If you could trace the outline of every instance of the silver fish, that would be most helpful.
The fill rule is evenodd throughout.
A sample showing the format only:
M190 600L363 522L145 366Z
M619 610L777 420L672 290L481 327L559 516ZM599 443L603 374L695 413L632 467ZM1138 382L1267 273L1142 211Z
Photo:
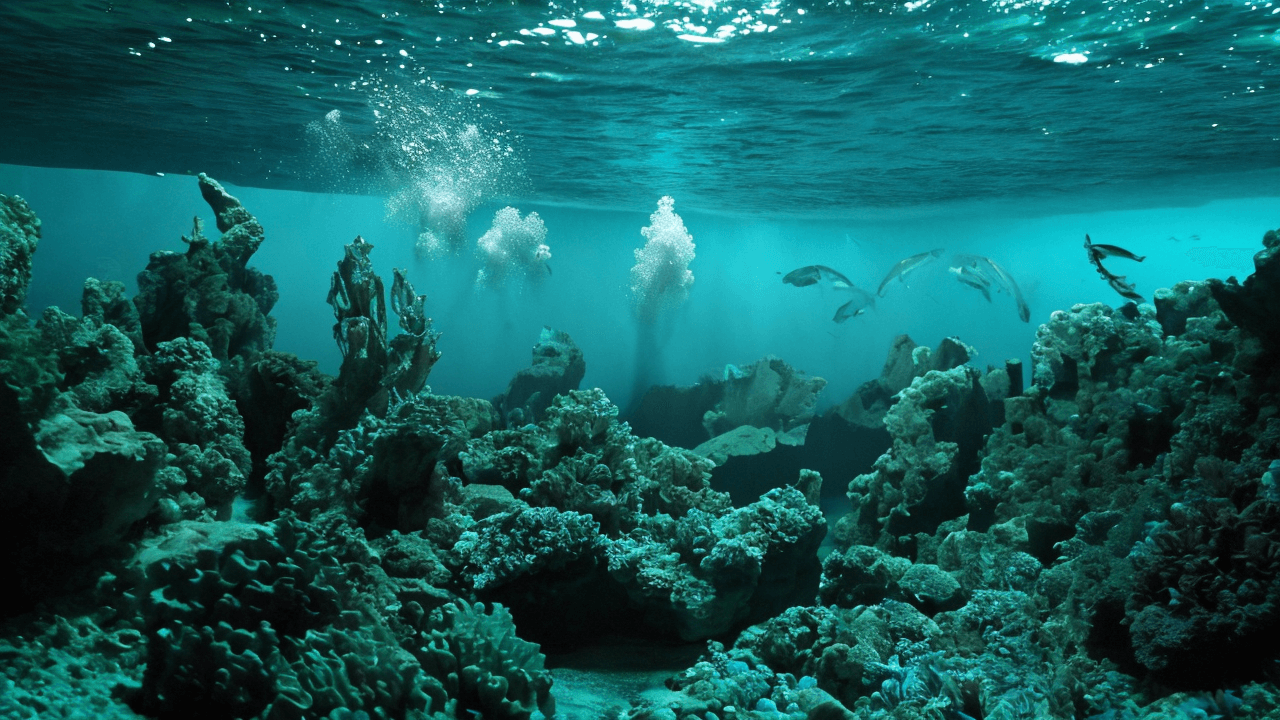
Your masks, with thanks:
M1112 289L1126 299L1137 301L1145 300L1136 290L1133 284L1128 282L1124 276L1118 276L1112 273L1103 266L1101 261L1104 257L1113 256L1131 259L1141 262L1146 256L1139 257L1124 249L1108 245L1099 245L1092 243L1090 236L1086 234L1084 247L1086 248L1090 261L1095 267L1100 276L1106 280Z
M1138 301L1144 301L1143 296L1136 292L1135 287L1130 283L1126 281L1125 276L1119 276L1111 275L1106 278L1109 284L1118 294L1127 299Z
M875 300L874 296L867 292L852 286L849 289L855 297L838 308L833 318L835 323L842 323L849 319L863 314L870 308L874 307Z
M824 280L831 282L833 288L846 289L854 287L852 282L840 272L824 265L811 265L799 268L788 273L783 278L784 284L791 284L797 287L804 287L816 284Z
M903 278L907 274L911 272L943 254L946 249L940 248L915 255L900 261L895 265L881 283L877 292L878 296L882 297L887 285L896 278Z
M954 274L959 282L980 291L988 302L991 302L990 288L992 281L973 266L965 265L957 267L950 267L949 271Z
M1088 234L1086 234L1085 246L1090 254L1091 260L1096 261L1106 257L1117 257L1141 262L1145 260L1146 256L1139 256L1126 249L1113 245L1092 243Z
M956 256L956 261L963 265L971 265L976 269L983 272L990 270L994 276L994 282L1014 296L1019 317L1023 322L1030 322L1030 312L1017 284L1009 273L992 259L984 256L962 254Z

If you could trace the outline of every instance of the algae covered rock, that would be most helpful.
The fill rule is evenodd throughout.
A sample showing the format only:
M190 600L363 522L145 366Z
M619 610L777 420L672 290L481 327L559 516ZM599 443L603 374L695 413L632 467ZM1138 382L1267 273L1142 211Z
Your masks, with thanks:
M1272 230L1266 233L1263 239L1264 248L1254 256L1255 272L1248 277L1241 286L1233 277L1224 282L1216 279L1207 280L1208 288L1225 313L1234 323L1260 339L1272 350L1280 349L1280 231Z
M780 358L769 356L742 368L726 365L723 377L707 378L692 386L656 386L648 390L628 420L640 435L656 438L670 444L691 448L716 436L745 425L772 429L790 445L802 444L809 423L815 414L818 397L827 381L796 370Z
M138 295L134 298L143 338L149 348L154 349L159 343L186 336L204 342L219 362L224 363L238 357L249 361L272 346L276 330L276 320L268 315L279 297L274 278L246 265L265 237L261 224L216 181L202 174L198 178L202 196L214 211L222 237L214 242L204 236L201 222L197 217L190 237L182 238L188 247L185 253L162 251L153 253L147 267L138 277Z
M803 442L805 432L815 413L818 396L826 384L826 380L797 371L778 357L766 357L741 371L729 374L724 383L723 395L717 405L704 415L703 424L711 438L742 425L773 429L790 444L799 444Z
M4 523L0 568L14 583L13 608L70 584L73 588L90 580L79 575L87 564L120 551L127 535L153 508L161 493L160 471L166 458L164 443L154 435L137 431L127 415L118 411L102 414L81 410L66 402L59 405L32 429L10 422L17 418L15 393L0 387L0 403L8 421L3 443L4 461L0 466L0 489L13 508L20 508Z
M586 371L586 365L581 351L568 334L545 326L532 350L533 357L531 366L518 372L504 393L492 401L507 427L516 427L541 420L554 397L577 389Z
M880 545L888 549L902 542L902 537L915 532L931 533L941 523L964 514L963 494L969 474L977 467L977 455L985 440L990 404L981 382L982 374L970 366L961 366L945 371L931 371L913 380L911 385L900 392L898 401L887 411L884 422L893 440L892 448L875 462L872 472L860 475L850 482L848 495L854 506L853 522L844 524L840 529L842 542Z
M322 537L314 526L286 517L267 525L226 524L222 532L198 532L206 523L171 526L168 539L151 544L145 560L147 666L140 685L126 693L137 711L156 717L223 716L254 718L338 717L330 713L362 711L372 718L484 717L526 719L540 709L549 716L555 710L539 647L516 638L510 616L502 608L449 602L427 609L415 601L391 605L380 595L387 582L376 557L358 535Z
M29 206L21 197L0 195L0 315L13 314L24 306L28 287L30 283L33 257L39 242L41 233L41 223Z
M692 449L698 454L705 456L718 467L722 465L732 457L759 455L773 450L778 445L778 434L771 428L760 428L749 425L743 425L716 436Z

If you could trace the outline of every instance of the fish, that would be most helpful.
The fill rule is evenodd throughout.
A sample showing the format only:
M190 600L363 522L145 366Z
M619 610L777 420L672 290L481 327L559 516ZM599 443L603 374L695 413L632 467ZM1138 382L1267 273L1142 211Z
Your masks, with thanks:
M1145 260L1146 256L1139 256L1126 249L1113 245L1092 243L1088 234L1086 234L1085 246L1089 253L1092 260L1099 260L1105 257L1117 257L1141 262Z
M877 292L878 296L883 297L886 286L896 278L900 279L911 272L943 254L946 249L940 248L912 256L898 262L890 271L881 283Z
M1146 256L1139 256L1123 248L1114 245L1102 244L1092 244L1090 247L1093 252L1097 252L1103 257L1117 257L1141 262L1145 260Z
M854 297L839 307L834 317L834 322L841 323L848 319L862 314L874 306L874 296L856 286L843 274L829 267L821 265L811 265L799 268L788 273L783 278L784 283L804 287L817 284L822 281L829 281L833 289L851 293Z
M859 300L854 299L836 308L836 317L832 318L832 322L843 323L848 319L867 313L868 305L859 305Z
M957 267L950 267L948 271L952 272L960 283L979 290L987 301L991 302L990 286L992 281L973 266L964 265Z
M1107 281L1111 288L1126 299L1137 301L1144 301L1143 296L1136 292L1134 285L1126 280L1126 276L1118 276L1108 270L1103 266L1101 261L1104 257L1113 256L1131 259L1141 262L1146 256L1139 257L1128 251L1115 246L1094 244L1087 233L1084 246L1088 253L1089 259L1100 276Z
M867 292L851 286L851 291L855 294L854 298L839 307L832 320L837 323L842 323L850 318L859 316L866 313L868 309L874 307L874 296Z
M1017 284L1012 277L1004 268L988 257L964 254L956 255L955 261L963 265L970 265L976 270L985 274L985 270L990 270L994 276L993 282L1010 293L1014 297L1019 317L1023 322L1030 322L1030 311Z
M1118 294L1127 299L1138 301L1143 301L1144 299L1142 295L1136 292L1135 287L1130 283L1126 281L1125 276L1120 276L1110 275L1107 279L1109 284Z
M835 289L848 289L854 287L851 281L841 273L829 267L821 265L811 265L799 268L788 273L783 278L784 284L791 284L797 287L804 287L814 285L823 280L830 281Z
M867 307L862 307L855 310L849 310L857 302L852 300L838 308L832 320L837 323L842 323L852 317L856 317L862 315L867 311Z

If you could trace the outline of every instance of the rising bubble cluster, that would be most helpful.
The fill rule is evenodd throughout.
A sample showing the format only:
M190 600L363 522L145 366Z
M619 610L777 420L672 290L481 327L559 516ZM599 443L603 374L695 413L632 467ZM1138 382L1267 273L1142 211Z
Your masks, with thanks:
M548 274L547 263L551 256L550 249L545 242L547 231L544 223L537 212L531 212L522 219L517 208L505 207L495 213L492 226L477 242L476 250L483 264L477 275L477 283L498 286L510 279L518 278L536 281Z
M370 81L368 103L373 118L373 132L357 139L337 109L307 126L319 171L327 173L333 184L340 186L351 177L374 178L370 191L385 195L388 215L418 227L417 252L426 259L458 251L465 245L465 225L468 214L483 201L524 190L528 183L514 136L472 101L428 81L391 82ZM367 188L343 188L363 191Z
M688 267L695 256L695 245L681 218L673 211L674 201L669 195L659 199L657 211L650 216L650 225L640 230L647 242L643 247L635 250L636 263L631 270L631 293L641 321L653 321L661 312L679 307L687 298L695 278Z

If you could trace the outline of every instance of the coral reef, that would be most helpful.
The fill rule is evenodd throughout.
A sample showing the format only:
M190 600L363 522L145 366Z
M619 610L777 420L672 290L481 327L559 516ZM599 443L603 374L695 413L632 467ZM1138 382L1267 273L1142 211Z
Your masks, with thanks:
M123 284L86 280L79 318L50 307L33 323L23 303L39 222L19 200L0 198L0 488L12 510L0 535L0 570L10 587L0 640L0 713L7 717L199 717L373 719L556 718L557 673L542 655L624 641L640 646L708 641L702 657L599 717L674 720L1272 717L1280 706L1276 677L1280 597L1280 370L1269 311L1280 286L1273 232L1246 282L1186 282L1156 292L1154 305L1079 305L1053 314L1037 333L1026 388L1019 362L983 371L968 364L974 350L951 338L932 350L899 337L880 376L822 417L814 409L824 383L771 357L693 388L656 390L630 427L600 389L578 390L586 365L569 336L546 328L526 369L493 401L438 395L424 384L439 354L424 300L397 269L389 296L361 238L347 246L329 291L343 367L330 379L309 362L271 349L273 283L247 264L264 234L254 218L216 183L202 176L198 184L224 235L215 243L194 232L186 254L155 254L132 300ZM841 431L880 442L876 460L826 494L811 451ZM645 237L672 244L667 280L641 289L677 303L688 292L679 247L693 246L668 201L656 212ZM676 418L664 431L694 440L697 452L646 434L658 401ZM750 461L768 482L723 492L726 469ZM848 503L827 547L824 513L843 489Z
M182 254L166 251L154 252L147 267L138 277L139 293L134 299L140 321L142 336L149 348L154 349L158 343L188 336L207 344L216 359L225 363L236 357L250 362L261 352L270 348L275 336L275 319L268 315L279 296L274 279L246 265L265 238L263 228L253 216L217 182L201 174L199 184L202 196L214 211L221 238L217 241L207 240L197 217L190 237L182 237L188 249Z
M1256 336L1273 351L1280 347L1280 327L1277 320L1280 313L1280 231L1273 230L1266 233L1263 239L1264 248L1254 256L1255 271L1241 286L1233 277L1224 282L1216 279L1207 280L1207 285L1214 298L1231 321Z
M40 221L21 197L0 195L0 315L10 315L23 307L31 277L32 259L40 240Z
M1218 306L1221 292L1256 311L1275 290L1267 252L1246 284L1184 283L1157 292L1155 306L1082 305L1054 314L1039 331L1032 355L1032 384L1023 392L1016 364L983 375L966 365L917 375L882 412L893 447L849 486L855 508L836 527L837 550L826 557L817 606L792 608L741 633L730 650L716 648L685 674L698 679L677 696L639 704L630 717L700 717L707 712L753 718L801 715L778 700L779 690L807 685L830 695L809 717L1266 717L1275 705L1277 556L1272 535L1280 492L1280 416L1276 410L1280 366L1256 316Z
M506 426L515 427L542 420L553 398L578 389L586 370L586 364L581 351L568 334L545 326L532 352L532 366L517 373L504 393L493 400L493 404Z
M815 488L810 495L793 488L776 489L747 507L732 511L728 495L709 488L710 463L698 454L632 435L627 425L616 422L617 410L598 389L556 397L542 422L519 429L494 431L470 442L460 457L465 483L499 483L523 500L514 510L485 518L464 533L453 548L473 589L511 606L517 617L566 635L575 632L571 625L607 624L613 616L601 599L614 598L616 612L639 612L647 632L687 639L705 638L815 591L818 571L816 549L827 527L815 505L820 477L802 477L800 486ZM519 570L492 570L497 547L520 561ZM570 574L562 569L571 564L580 569ZM540 637L541 629L530 629L531 637Z

